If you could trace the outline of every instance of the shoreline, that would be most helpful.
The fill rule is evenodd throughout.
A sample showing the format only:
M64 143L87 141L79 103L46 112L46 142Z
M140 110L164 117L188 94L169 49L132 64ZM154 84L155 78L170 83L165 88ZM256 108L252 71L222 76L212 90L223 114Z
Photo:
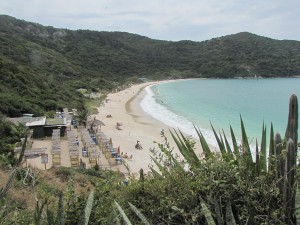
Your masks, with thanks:
M143 111L140 103L147 94L145 89L146 87L164 82L172 82L173 80L169 81L149 82L135 85L116 93L112 93L107 96L108 101L98 108L98 114L94 115L98 119L104 122L105 126L102 126L101 129L108 138L112 138L114 147L120 146L120 152L126 153L133 156L132 160L125 159L130 169L131 173L137 174L141 168L146 172L150 171L149 165L152 165L150 149L159 149L157 143L164 143L164 139L161 135L161 130L164 129L164 132L172 149L174 147L174 153L180 154L175 143L172 138L170 132L167 130L172 130L177 129L167 125L160 121L154 118L149 114ZM144 149L138 150L134 147L138 139ZM197 140L196 147L196 154L201 154L200 145ZM122 123L121 130L116 129L116 123ZM107 118L106 115L111 115L111 118Z

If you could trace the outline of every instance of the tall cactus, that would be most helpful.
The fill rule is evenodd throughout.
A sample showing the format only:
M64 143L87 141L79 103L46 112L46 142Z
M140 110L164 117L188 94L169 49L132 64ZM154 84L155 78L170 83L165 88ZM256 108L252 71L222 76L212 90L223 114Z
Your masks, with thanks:
M293 94L290 98L288 122L286 131L285 135L286 145L286 158L285 162L283 161L282 146L283 146L280 139L280 135L276 133L275 140L276 155L277 161L277 166L278 186L280 190L281 197L284 205L284 216L286 224L294 224L295 220L294 216L295 212L295 187L296 165L298 133L298 105L297 96Z
M298 141L298 131L297 133L298 127L298 102L297 97L294 93L290 98L289 109L288 123L286 131L285 136L286 141L288 141L290 137L293 141L296 148ZM297 151L294 153L297 154Z
M292 222L293 220L295 209L295 185L294 187L295 179L295 173L296 175L295 168L296 170L295 146L293 140L290 138L287 143L287 149L286 170L286 175L284 180L285 194L284 204L285 206L285 219L287 224L295 224Z
M281 137L279 133L276 133L275 138L276 159L276 167L277 173L278 187L283 200L284 190L284 172L285 164L284 159L282 153L282 149L283 147Z
M286 176L287 182L285 186L286 188L286 214L287 224L293 224L294 215L295 209L295 177L296 173L295 172L297 152L298 134L298 103L297 96L293 94L290 98L288 123L285 136L287 143L287 151L286 172L287 172Z

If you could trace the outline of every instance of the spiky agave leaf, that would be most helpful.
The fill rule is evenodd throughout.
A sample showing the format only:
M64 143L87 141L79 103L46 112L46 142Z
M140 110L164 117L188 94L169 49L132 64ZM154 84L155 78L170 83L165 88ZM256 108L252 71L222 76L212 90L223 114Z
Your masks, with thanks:
M256 138L256 149L255 153L256 159L256 172L259 177L260 174L260 170L261 172L260 165L260 158L259 153L258 142Z
M58 209L57 213L56 222L57 225L64 225L64 212L63 197L63 193L59 193Z
M167 167L162 166L156 159L151 156L152 157L150 157L161 172L163 176L167 176L170 175L170 174L166 168Z
M113 213L114 217L113 224L117 225L121 225L121 221L119 215L119 213L118 215L115 209L116 208L113 208Z
M192 162L188 162L192 164L190 165L200 166L200 161L195 152L193 147L190 145L190 141L186 138L180 130L179 129L180 136L181 134L181 139L183 140L184 146L185 144L187 151L188 149L188 153L190 160L193 162L191 163ZM178 137L180 138L179 135Z
M219 134L220 140L223 146L225 146L225 145L221 132L219 132ZM227 152L226 147L224 147L225 151L226 154Z
M183 144L178 137L178 134L177 137L174 135L172 131L170 131L170 133L177 146L179 151L180 151L182 155L185 159L189 158L189 156L188 149ZM176 131L175 132L176 134Z
M88 199L86 203L85 210L84 209L85 213L85 225L88 225L89 220L93 205L94 199L94 188L90 193L88 197Z
M219 147L221 153L223 158L225 158L226 154L226 151L225 146L223 142L219 137L214 128L212 124L210 122L211 126L211 127L213 131L214 135Z
M159 179L163 178L161 174L157 172L154 168L150 167L150 169L154 178L157 179Z
M268 167L268 171L271 172L273 171L274 172L276 166L275 155L275 145L274 134L273 125L271 122L270 135L269 152Z
M173 155L171 150L165 147L161 144L158 144L159 147L162 153L164 153L173 164L174 166L175 167L180 170L183 171L183 168L176 158L173 156L175 155Z
M48 204L48 199L46 199L42 202L41 206L38 199L36 197L36 205L35 209L34 216L35 225L37 225L41 224L42 215L44 207Z
M204 201L201 197L200 195L199 199L200 197L200 204L204 215L207 223L207 225L216 225L211 212Z
M189 164L197 167L200 165L200 161L192 148L188 146L188 141L180 131L179 130L180 136L175 130L176 137L173 132L170 131L171 135L177 146L179 151Z
M46 207L46 216L47 224L55 224L54 213L51 207L51 210L48 204Z
M233 147L234 153L236 158L239 159L240 157L240 153L239 149L235 136L234 132L231 126L230 125L230 130L231 134Z
M117 208L126 225L132 225L132 224L126 214L122 208L117 202L118 201L114 201Z
M217 220L217 224L219 225L223 225L224 224L224 220L221 214L221 211L220 206L218 202L216 197L214 197L214 207L215 215Z
M143 214L139 209L129 202L128 202L131 208L134 212L141 220L145 225L150 225L150 224L146 218Z
M223 129L223 134L226 147L227 152L227 156L228 155L230 160L233 160L234 159L234 155L232 151L231 147L225 134L224 130Z
M226 217L225 215L226 220L226 224L235 225L236 225L236 222L233 214L231 205L231 201L229 200L226 204Z
M248 139L245 128L242 118L241 116L240 119L241 123L242 137L242 146L243 154L243 158L250 169L252 169L253 164L253 160L251 154L251 152L249 144Z
M260 167L261 173L266 173L267 171L267 161L266 144L266 127L263 122L262 135L261 145L260 154Z
M208 159L212 157L213 155L209 147L209 146L206 141L201 131L194 126L195 129L199 138L202 148L203 151L206 159Z

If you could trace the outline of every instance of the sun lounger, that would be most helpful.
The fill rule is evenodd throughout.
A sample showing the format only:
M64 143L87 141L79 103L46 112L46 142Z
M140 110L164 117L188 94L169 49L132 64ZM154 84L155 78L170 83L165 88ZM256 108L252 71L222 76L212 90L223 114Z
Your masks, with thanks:
M55 165L61 165L61 159L60 154L53 154L52 157L52 164Z
M70 155L70 160L72 168L73 167L79 166L79 159L78 155Z
M95 166L97 163L97 159L100 157L98 156L93 156L89 158L89 163L90 161L91 166Z
M122 157L116 157L115 160L116 160L116 164L120 164L118 163L122 164Z

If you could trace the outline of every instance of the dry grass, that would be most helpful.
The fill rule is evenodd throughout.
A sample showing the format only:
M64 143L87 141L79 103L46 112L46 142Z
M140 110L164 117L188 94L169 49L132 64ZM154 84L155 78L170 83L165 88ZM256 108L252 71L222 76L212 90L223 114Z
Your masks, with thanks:
M5 198L11 200L16 204L16 208L32 210L35 208L35 196L41 186L42 183L46 186L54 188L61 191L66 192L67 188L68 180L68 176L64 176L58 172L62 169L59 167L55 168L52 168L46 171L41 171L36 170L35 173L38 173L38 183L34 187L30 185L25 185L22 180L18 180L15 178L13 185L9 190ZM72 176L74 180L74 188L76 194L83 193L88 195L91 185L91 184L85 175L76 172L72 170ZM6 170L0 169L0 188L4 186L9 178L12 170Z

